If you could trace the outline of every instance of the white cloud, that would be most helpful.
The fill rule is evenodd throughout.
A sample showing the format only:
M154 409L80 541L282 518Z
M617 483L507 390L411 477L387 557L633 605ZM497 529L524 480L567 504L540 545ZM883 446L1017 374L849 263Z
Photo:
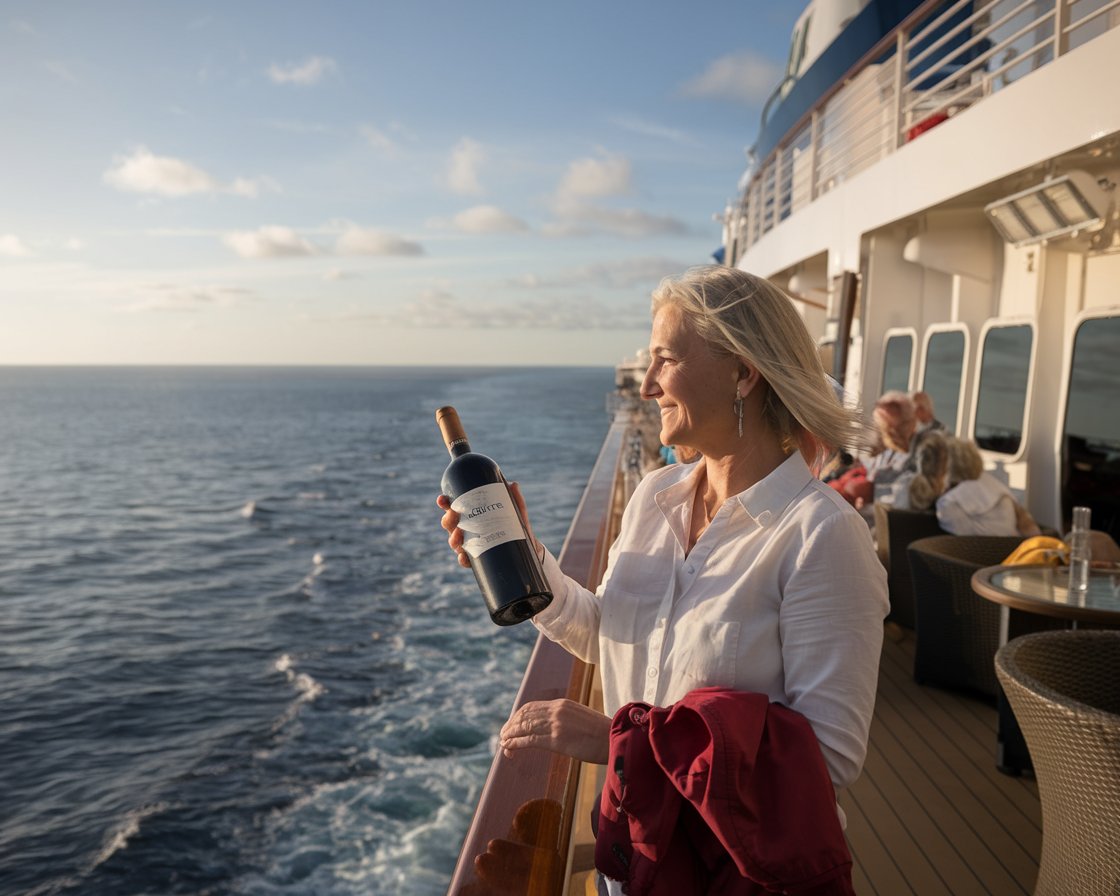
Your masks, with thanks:
M327 76L337 71L338 67L334 60L328 57L312 56L302 62L283 65L274 62L267 70L270 78L274 83L281 84L288 83L306 86L317 84Z
M589 198L598 198L628 194L631 190L631 168L629 160L621 156L604 153L600 158L589 158L579 159L571 163L557 190L557 200L563 202L580 197Z
M459 195L480 195L484 192L479 176L479 169L485 160L486 154L483 145L466 136L452 150L447 176L447 182L453 192Z
M662 256L624 258L607 262L596 263L565 270L559 274L548 276L533 274L524 275L510 282L516 287L528 289L544 289L580 287L628 289L652 289L663 277L678 274L691 264Z
M371 147L380 151L388 155L396 155L399 149L395 141L382 131L370 125L362 125L359 130L362 136Z
M74 72L71 67L67 62L60 60L45 60L39 64L47 71L60 80L75 86L81 86L81 80Z
M290 119L265 119L260 122L266 127L284 132L303 134L331 134L334 130L333 126L321 122L305 121Z
M33 254L20 237L13 234L0 234L0 256L15 257L28 257Z
M199 287L185 287L168 284L154 284L140 288L141 297L134 301L117 307L117 311L129 313L156 312L195 312L211 308L228 306L253 293L249 290L238 287L207 286Z
M336 254L343 255L398 256L418 256L424 254L424 249L419 243L376 229L351 226L339 236L335 246Z
M76 237L73 237L66 240L63 245L67 250L74 251L81 251L86 248L86 244L84 240Z
M228 193L249 198L257 196L262 186L277 189L277 185L267 178L254 179L238 178L227 185L200 168L184 160L168 156L157 156L141 145L129 155L115 157L114 164L103 175L104 181L118 190L176 198L196 194Z
M223 242L243 258L275 258L309 256L320 254L320 249L288 227L278 226L264 226L255 231L238 231L223 236Z
M630 162L624 156L602 152L600 157L578 159L570 164L552 199L552 209L555 219L542 227L541 232L548 236L567 237L606 233L627 237L640 237L683 234L688 232L687 225L671 216L656 215L631 208L615 208L595 201L623 196L632 192Z
M420 256L424 254L424 248L418 243L375 228L365 228L344 222L332 222L319 231L338 235L332 248L317 245L290 227L275 225L261 227L254 231L239 231L226 234L222 238L224 243L242 257L254 259L331 255L346 256ZM350 275L339 270L325 274L325 279L344 279Z
M237 178L228 186L228 192L240 196L247 198L256 198L259 194L262 181L244 178Z
M727 100L750 105L755 105L765 101L781 77L782 69L774 63L758 55L750 53L740 53L721 57L712 62L702 74L684 84L679 92L686 97Z
M586 236L598 233L606 233L633 238L657 236L686 235L690 230L685 223L671 216L657 215L636 209L614 209L586 203L568 203L556 209L558 219L543 226L540 231L547 236L560 237Z
M615 125L625 130L644 136L691 147L697 147L701 145L699 141L685 132L666 126L631 117L621 117L614 120Z
M465 233L478 234L507 233L526 232L530 226L521 219L493 205L481 205L459 212L452 220L452 226Z
M596 298L573 295L558 303L554 296L526 299L522 296L514 303L461 299L444 290L431 289L399 304L389 311L355 315L348 318L383 327L404 328L472 330L524 329L543 330L617 330L641 329L648 326L648 306L640 302L628 302L623 306Z

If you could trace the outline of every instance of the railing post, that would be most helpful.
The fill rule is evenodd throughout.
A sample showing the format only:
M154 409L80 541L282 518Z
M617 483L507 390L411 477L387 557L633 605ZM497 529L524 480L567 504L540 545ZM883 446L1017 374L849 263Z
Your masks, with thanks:
M893 152L902 146L904 142L902 135L904 95L904 86L906 78L905 58L907 43L907 34L903 29L899 29L897 36L893 69L894 105L892 120L893 139L890 145Z
M1070 5L1066 0L1055 0L1054 29L1054 49L1053 54L1055 59L1069 51L1069 38L1066 30L1071 20Z
M810 201L816 200L819 194L819 171L818 167L819 147L821 136L821 107L817 106L812 113L810 131L809 163L810 169Z

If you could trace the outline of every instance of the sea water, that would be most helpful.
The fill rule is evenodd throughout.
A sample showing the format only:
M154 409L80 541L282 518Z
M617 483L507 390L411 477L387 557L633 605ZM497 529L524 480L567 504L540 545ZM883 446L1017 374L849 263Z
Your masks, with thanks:
M434 501L447 455L433 419L437 406L457 405L475 449L496 457L508 478L521 481L538 537L558 550L606 431L605 397L613 383L610 369L0 369L0 894L141 894L443 894L535 636L529 624L504 629L491 624L470 573L454 564Z

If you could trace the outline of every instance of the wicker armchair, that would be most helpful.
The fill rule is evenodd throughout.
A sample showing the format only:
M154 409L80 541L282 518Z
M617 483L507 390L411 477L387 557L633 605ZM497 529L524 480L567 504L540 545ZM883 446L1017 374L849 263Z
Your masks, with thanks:
M888 571L888 584L890 603L889 620L910 629L915 628L914 596L911 571L907 555L907 547L916 540L945 533L939 526L936 515L930 511L918 511L895 509L877 502L874 509L876 538L880 557Z
M1076 630L1035 634L1014 639L998 651L995 664L998 677L1019 720L1033 759L1040 797L1043 825L1043 842L1036 896L1063 894L1112 896L1120 892L1120 631Z
M914 541L907 549L915 601L915 652L914 679L920 683L969 690L993 699L999 693L992 662L999 644L1000 609L997 605L976 595L971 588L971 575L979 568L1000 563L1021 541L1020 537L939 535Z

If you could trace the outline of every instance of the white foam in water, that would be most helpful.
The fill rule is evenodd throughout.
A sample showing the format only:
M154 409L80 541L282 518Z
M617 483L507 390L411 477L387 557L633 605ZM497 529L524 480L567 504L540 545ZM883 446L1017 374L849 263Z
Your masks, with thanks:
M457 855L457 849L477 795L474 778L465 772L460 759L418 762L402 757L384 757L386 772L376 780L322 785L269 819L266 839L271 845L266 871L237 881L232 891L241 894L316 894L320 896L350 896L355 893L398 894L444 896Z
M121 823L109 834L103 847L92 863L91 868L95 868L105 862L118 852L126 848L130 839L136 836L139 832L143 821L147 818L165 811L170 807L163 801L138 807L129 812Z
M206 876L208 891L241 896L352 896L357 893L443 896L534 639L530 625L501 629L489 620L471 573L454 565L433 499L447 458L432 419L436 406L457 404L479 446L525 485L539 536L558 549L607 426L601 397L611 386L611 374L509 371L445 376L361 371L345 375L282 371L268 374L167 372L193 401L173 404L148 373L84 374L63 388L44 380L41 400L19 413L24 449L32 495L83 493L81 516L47 520L42 527L9 526L4 533L12 554L43 558L19 583L36 596L22 611L33 628L0 627L0 652L35 649L39 664L14 673L15 718L38 719L23 694L51 700L73 719L104 719L107 724L73 726L60 738L61 710L28 731L18 774L8 779L20 804L32 805L36 793L80 793L83 803L30 835L26 856L9 869L14 892L123 896L169 892L195 876ZM156 526L118 518L134 484L128 477L97 475L29 445L64 447L108 471L120 465L146 471L155 455L162 464L143 484L163 513ZM87 806L139 806L126 814L86 822ZM325 405L356 409L306 426L307 410ZM84 664L79 671L57 647L81 640ZM42 511L14 496L13 520ZM202 832L223 835L236 849L214 849ZM107 394L122 414L90 413ZM63 423L73 424L74 441L53 439ZM183 644L191 646L191 668L184 669ZM555 457L540 449L554 442L563 448ZM144 836L159 821L161 837ZM544 409L535 396L555 395Z
M297 692L296 705L313 701L325 692L325 687L308 674L295 671L293 658L288 654L283 654L274 662L274 669L285 674L288 681Z

